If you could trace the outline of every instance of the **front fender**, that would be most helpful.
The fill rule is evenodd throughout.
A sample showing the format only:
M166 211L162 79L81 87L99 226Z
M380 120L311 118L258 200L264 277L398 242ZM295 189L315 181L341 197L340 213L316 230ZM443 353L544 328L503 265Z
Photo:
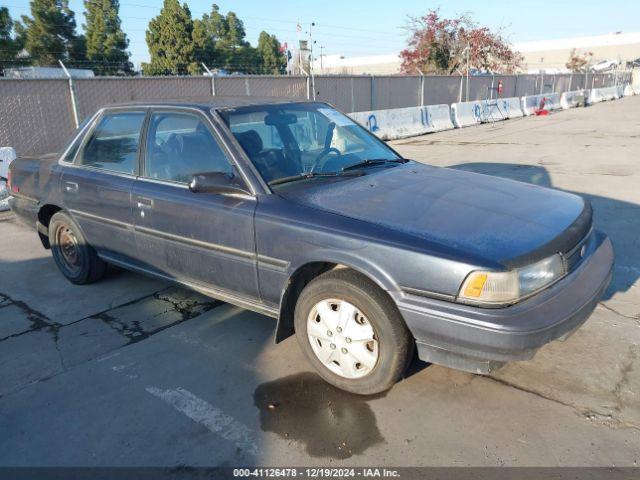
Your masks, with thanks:
M331 264L352 269L367 277L382 289L388 292L398 290L398 287L391 275L378 265L364 257L348 252L322 249L314 251L313 255L302 255L295 257L289 265L287 272L288 279L282 291L279 306L279 313L274 342L278 343L294 334L294 326L293 317L296 297L293 285L298 273L311 265Z
M345 251L327 250L322 249L320 250L315 250L312 255L301 255L294 258L291 262L288 269L288 275L291 279L299 269L311 263L319 262L340 265L350 268L366 276L375 283L382 289L386 291L393 291L398 290L398 286L390 274L374 262L364 256L360 255L353 251Z

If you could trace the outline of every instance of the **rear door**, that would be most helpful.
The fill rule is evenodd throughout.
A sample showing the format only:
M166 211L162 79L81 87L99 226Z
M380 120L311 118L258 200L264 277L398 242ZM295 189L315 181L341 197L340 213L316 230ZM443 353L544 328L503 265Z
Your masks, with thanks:
M147 113L144 109L140 110L106 110L97 120L76 155L72 163L65 166L61 179L61 187L64 205L81 227L89 243L102 254L120 260L130 261L137 255L133 233L133 224L131 200L131 189L139 169L140 140Z
M245 195L227 195L190 192L188 183L193 174L207 172L224 172L228 174L237 174L230 159L222 148L207 117L192 109L156 109L151 112L148 125L144 158L140 177L135 181L132 194L136 242L140 258L150 267L166 276L212 288L241 294L257 299L258 294L253 215L256 207L256 197Z

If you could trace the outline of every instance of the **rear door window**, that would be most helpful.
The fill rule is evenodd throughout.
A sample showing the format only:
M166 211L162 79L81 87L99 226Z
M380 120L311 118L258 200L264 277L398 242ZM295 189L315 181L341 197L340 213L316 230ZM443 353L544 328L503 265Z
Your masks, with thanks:
M113 112L104 115L86 143L78 159L78 164L115 172L136 175L138 168L138 152L141 131L146 114L145 112Z

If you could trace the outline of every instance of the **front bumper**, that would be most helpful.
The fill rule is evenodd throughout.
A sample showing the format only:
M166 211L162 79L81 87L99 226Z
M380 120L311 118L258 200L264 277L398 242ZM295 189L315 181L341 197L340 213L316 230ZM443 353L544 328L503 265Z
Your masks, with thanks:
M602 232L594 231L587 243L584 257L566 277L539 293L517 304L503 308L481 308L407 294L396 299L398 307L417 343L418 355L422 360L476 373L484 374L496 369L506 362L531 358L540 347L553 340L566 338L588 318L601 298L611 279L614 257L611 242Z

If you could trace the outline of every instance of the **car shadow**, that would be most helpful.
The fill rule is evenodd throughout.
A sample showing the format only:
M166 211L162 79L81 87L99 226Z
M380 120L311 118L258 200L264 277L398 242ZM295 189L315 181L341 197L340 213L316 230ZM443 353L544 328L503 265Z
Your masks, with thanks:
M613 244L616 257L616 264L612 281L604 296L604 300L610 299L615 293L628 291L636 282L640 276L640 252L635 244L640 236L640 205L611 198L578 191L563 190L580 196L591 203L594 211L594 224L596 228L606 233L610 238ZM535 165L526 165L503 163L473 162L454 165L447 167L450 168L500 177L528 183L545 187L558 188L554 186L549 173L546 168Z
M33 259L0 259L0 268L11 273L12 284L0 291L0 354L9 358L0 368L0 376L13 387L4 394L0 388L0 408L13 409L17 422L0 442L5 460L18 463L25 444L33 455L25 458L35 465L92 465L97 460L87 454L84 447L105 449L99 460L105 464L145 464L179 468L194 465L222 466L268 463L270 445L265 443L266 434L276 434L284 444L295 442L320 463L349 459L385 441L369 402L374 398L351 394L332 387L304 365L291 371L287 365L300 363L302 355L292 337L277 347L272 344L276 320L214 300L168 282L159 282L111 265L107 277L91 285L75 286L65 280L48 253ZM187 444L179 456L163 457L168 438ZM62 321L61 308L44 308L52 298L80 317ZM71 392L82 396L84 405L81 413L69 398ZM28 386L38 392L23 399L17 392ZM45 423L47 444L35 439ZM89 302L94 308L89 315L77 305ZM119 443L123 435L130 439L125 453ZM194 407L200 412L192 423L187 420ZM123 297L124 291L139 291L132 299ZM76 439L72 432L80 427L84 434ZM38 295L28 291L46 285ZM268 353L276 347L280 351L276 357ZM33 410L42 412L37 418L32 416ZM122 405L136 405L131 409L122 409Z

